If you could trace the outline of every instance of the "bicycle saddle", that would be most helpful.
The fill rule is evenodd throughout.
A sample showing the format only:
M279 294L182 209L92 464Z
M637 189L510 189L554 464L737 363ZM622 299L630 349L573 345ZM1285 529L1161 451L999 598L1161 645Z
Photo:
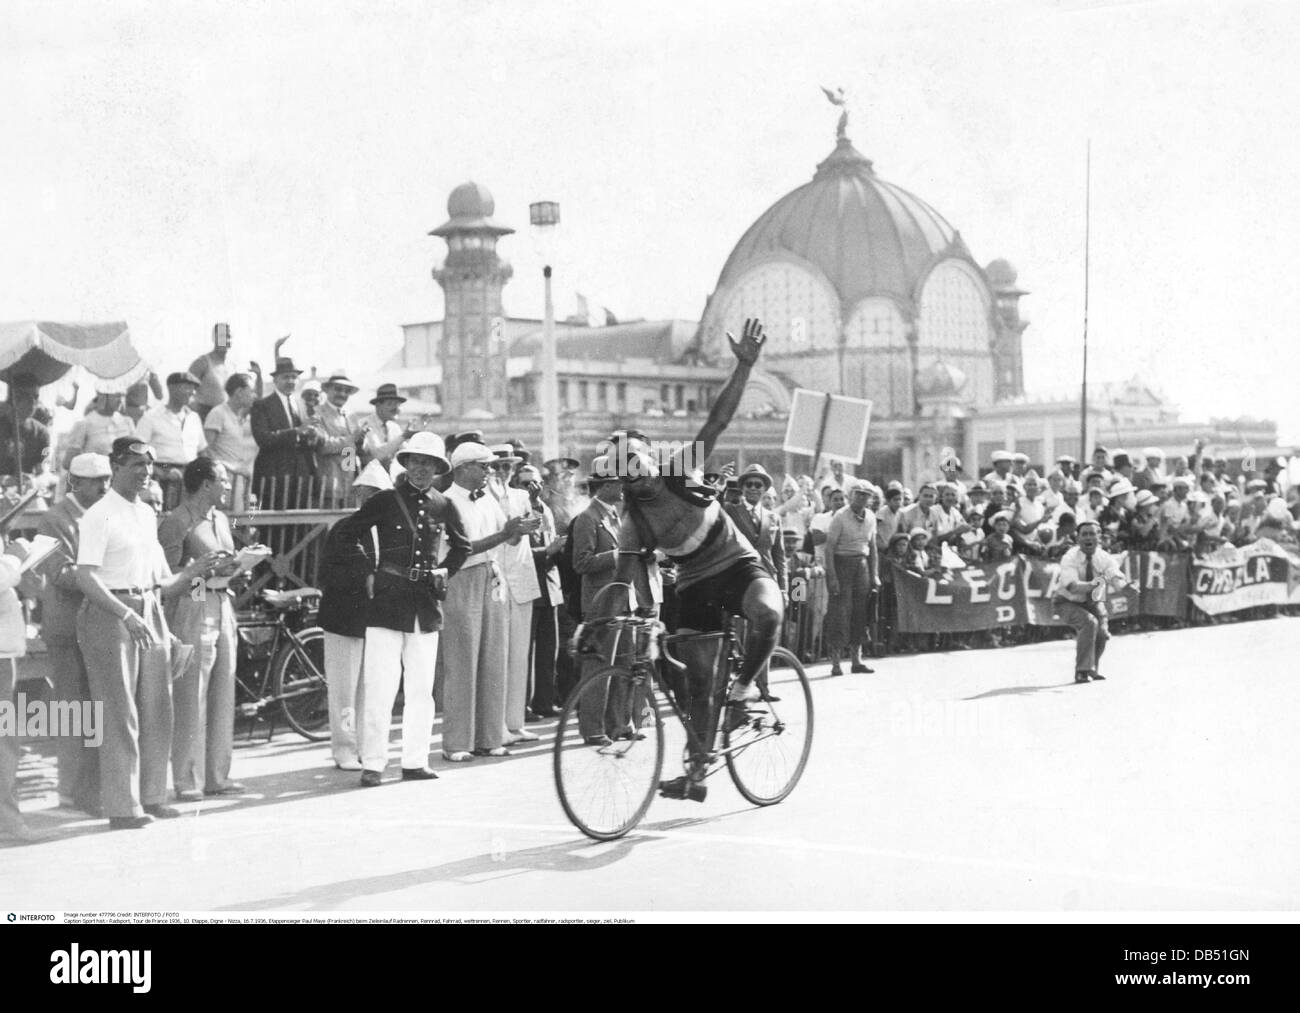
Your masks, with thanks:
M305 603L306 599L319 598L322 593L319 589L311 587L304 587L286 591L266 590L262 592L262 598L269 607L276 608L290 608Z

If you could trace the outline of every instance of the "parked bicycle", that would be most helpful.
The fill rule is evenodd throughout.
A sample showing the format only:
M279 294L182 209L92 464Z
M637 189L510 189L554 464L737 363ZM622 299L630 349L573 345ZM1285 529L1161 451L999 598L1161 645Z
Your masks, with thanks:
M580 682L567 699L557 726L553 755L554 776L561 805L574 826L591 838L608 841L624 835L641 821L658 788L664 759L664 711L675 713L687 736L686 756L708 757L704 777L710 777L725 765L736 788L752 804L763 806L779 803L794 789L808 761L813 733L813 704L809 681L798 659L787 649L775 648L765 675L758 680L763 699L746 705L744 725L729 731L721 718L729 689L743 658L735 625L738 617L728 617L721 632L668 635L662 623L632 615L589 621L575 635L575 653L579 658L596 655L608 663ZM658 661L660 657L681 674L687 668L671 654L675 646L712 640L717 645L709 728L695 729L684 707L686 689L666 686ZM608 744L590 745L579 724L579 709L604 717L612 706L624 728Z
M255 608L237 614L239 649L236 671L236 713L241 717L282 716L293 730L308 740L319 741L329 737L328 693L325 676L323 631L314 624L321 591L307 587L288 591L263 590L258 596Z

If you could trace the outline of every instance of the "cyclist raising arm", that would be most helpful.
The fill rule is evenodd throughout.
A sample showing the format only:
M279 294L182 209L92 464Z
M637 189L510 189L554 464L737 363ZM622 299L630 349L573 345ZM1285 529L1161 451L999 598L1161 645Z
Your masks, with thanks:
M757 554L703 483L700 470L736 411L753 366L766 340L760 320L748 319L739 340L727 333L737 364L692 446L681 448L661 463L645 435L633 431L613 434L608 452L624 488L625 513L620 532L619 578L635 585L641 602L650 602L648 582L639 563L657 548L676 564L681 631L709 632L719 630L725 612L743 613L748 624L743 663L728 699L729 723L744 721L744 703L762 696L754 681L766 665L778 639L783 615L783 600L778 584L765 570ZM691 682L690 721L707 741L712 733L710 681L716 660L716 643L692 645L695 656L684 656ZM695 756L686 777L662 784L665 796L704 800L703 758Z

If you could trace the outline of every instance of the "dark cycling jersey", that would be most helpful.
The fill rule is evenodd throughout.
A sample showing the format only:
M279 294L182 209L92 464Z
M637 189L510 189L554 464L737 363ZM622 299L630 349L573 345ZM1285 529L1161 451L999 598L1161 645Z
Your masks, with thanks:
M676 563L676 585L679 591L726 570L742 560L759 561L758 554L738 530L717 499L710 494L699 473L683 474L675 457L668 462L663 476L643 480L624 489L625 513L619 536L620 550L658 549Z

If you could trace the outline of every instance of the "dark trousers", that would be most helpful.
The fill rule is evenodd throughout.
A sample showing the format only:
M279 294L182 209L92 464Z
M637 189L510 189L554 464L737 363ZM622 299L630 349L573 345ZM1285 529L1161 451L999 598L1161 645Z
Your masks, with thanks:
M1057 613L1076 632L1076 653L1075 672L1096 672L1107 642L1110 637L1107 618L1092 603L1082 604L1062 600L1055 602Z
M828 563L834 567L840 593L829 597L825 634L832 657L837 657L847 650L855 651L867 637L871 584L869 558L862 556L835 556Z
M579 668L577 661L572 657L570 650L572 639L576 631L577 624L563 603L556 607L558 638L555 677L557 702L562 703L569 695L578 682Z
M558 626L556 606L543 603L544 599L538 599L533 606L531 635L532 651L533 692L530 707L535 714L549 715L556 705L556 691Z

